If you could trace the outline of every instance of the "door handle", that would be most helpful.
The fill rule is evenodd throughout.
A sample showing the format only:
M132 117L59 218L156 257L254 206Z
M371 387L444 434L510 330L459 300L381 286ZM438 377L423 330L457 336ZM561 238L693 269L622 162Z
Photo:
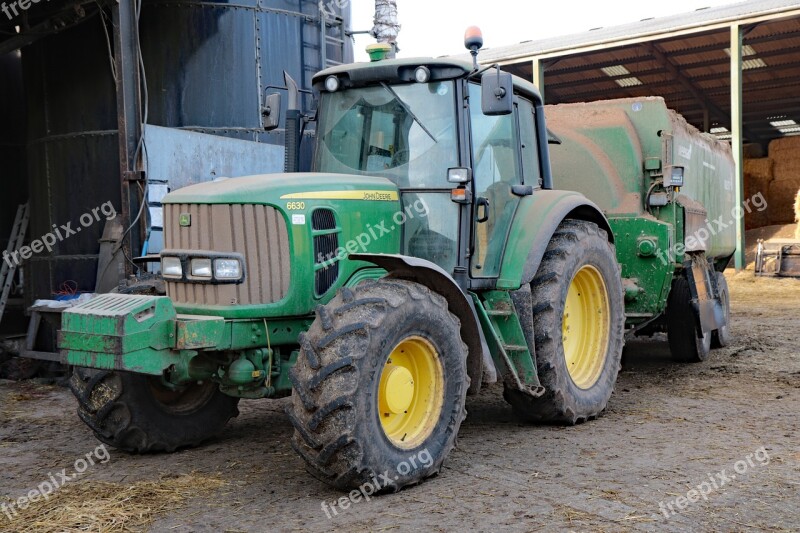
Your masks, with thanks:
M489 217L490 202L487 198L483 197L478 197L476 203L476 219L477 223L484 223L488 221ZM484 210L481 216L481 206Z

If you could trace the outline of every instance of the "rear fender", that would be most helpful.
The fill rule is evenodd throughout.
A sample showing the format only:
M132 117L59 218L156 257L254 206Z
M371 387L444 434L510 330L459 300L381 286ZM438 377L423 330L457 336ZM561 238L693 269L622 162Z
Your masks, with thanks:
M486 371L488 381L492 382L496 380L496 372L472 299L465 294L451 276L437 265L422 259L399 255L377 254L354 254L349 256L351 260L370 262L387 271L387 277L408 280L418 283L441 295L448 301L449 309L461 321L461 336L468 348L467 370L471 380L467 394L476 394L480 389L484 371Z
M708 261L703 253L688 254L689 260L683 265L689 284L692 297L692 306L695 316L695 320L698 326L697 331L698 338L702 338L704 334L717 330L726 325L725 314L719 295L719 291L716 284L715 271L712 264Z
M582 220L595 223L606 232L610 243L614 244L614 237L607 219L600 209L580 193L570 191L550 190L539 190L521 202L509 233L508 242L497 285L498 289L516 290L532 281L539 267L550 240L560 224L566 219Z

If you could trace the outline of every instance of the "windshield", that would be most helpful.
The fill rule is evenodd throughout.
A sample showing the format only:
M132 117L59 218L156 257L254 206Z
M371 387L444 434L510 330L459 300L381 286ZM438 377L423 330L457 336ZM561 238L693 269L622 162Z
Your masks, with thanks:
M315 161L315 171L322 172L382 176L392 180L401 188L448 188L447 169L458 166L458 150L454 82L448 81L427 84L385 85L324 94L320 110L320 136Z

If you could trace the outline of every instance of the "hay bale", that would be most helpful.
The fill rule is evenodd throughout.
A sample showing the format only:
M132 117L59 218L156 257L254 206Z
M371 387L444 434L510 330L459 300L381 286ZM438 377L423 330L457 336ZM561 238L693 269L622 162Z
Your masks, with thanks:
M770 182L772 181L772 178L768 178L761 176L745 173L744 176L744 188L746 197L750 198L759 192L765 197L767 196Z
M768 158L763 158L759 159L746 159L744 162L744 172L754 178L761 180L769 180L773 178L773 169L774 163L772 159Z
M770 225L769 210L767 209L760 211L753 209L745 214L745 227L747 230L764 227ZM761 194L765 199L768 195L769 182L761 182L757 180L749 179L745 174L745 198L751 199Z
M743 153L745 158L750 159L756 159L764 157L764 150L762 145L758 143L747 143L743 145Z
M795 214L794 209L799 188L797 184L793 182L786 182L772 181L769 186L769 193L767 197L768 203L768 210L771 224L791 224L795 222Z
M774 161L773 174L775 181L800 181L800 153L796 156L791 158L787 157L777 158Z
M796 154L800 153L800 136L794 136L790 137L785 137L771 141L769 145L769 157L776 159L782 157L791 157L791 154Z

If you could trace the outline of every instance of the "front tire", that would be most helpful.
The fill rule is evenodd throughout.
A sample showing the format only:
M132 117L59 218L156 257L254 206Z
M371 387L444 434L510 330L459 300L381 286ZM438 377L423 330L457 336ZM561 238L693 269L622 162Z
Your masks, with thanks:
M613 248L608 241L606 233L593 223L566 219L552 237L536 276L531 283L534 320L535 353L540 380L547 392L537 399L508 387L503 395L519 417L526 421L554 423L571 425L595 418L605 409L614 389L620 368L624 339L625 311L620 271Z
M130 453L173 452L179 448L195 447L219 434L230 419L238 415L237 406L239 399L223 395L215 383L208 381L203 384L193 384L180 388L167 388L158 377L121 372L76 368L70 381L70 388L77 400L79 416L101 442Z
M301 340L301 353L290 375L294 388L293 401L288 413L295 430L293 446L306 462L311 474L339 490L351 490L380 479L376 492L396 491L437 474L454 445L461 424L466 415L465 401L469 380L466 369L467 348L461 338L459 321L448 309L447 300L417 283L395 279L364 282L354 289L345 288L327 305L318 309L318 318Z

